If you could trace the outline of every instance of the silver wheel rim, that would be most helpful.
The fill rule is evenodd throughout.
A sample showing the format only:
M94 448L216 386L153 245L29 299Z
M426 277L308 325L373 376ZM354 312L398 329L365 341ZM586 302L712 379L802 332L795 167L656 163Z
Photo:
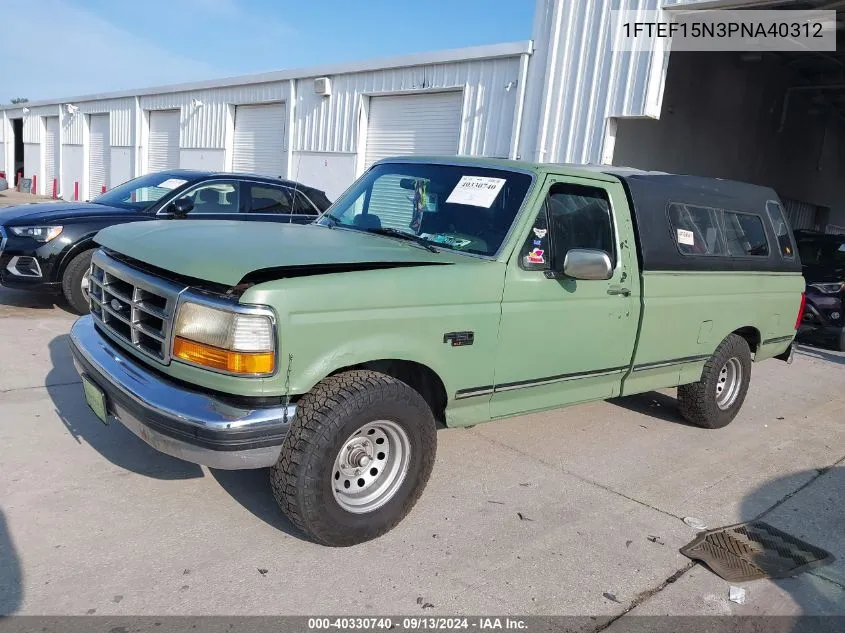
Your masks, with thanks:
M718 407L723 410L730 408L734 403L738 397L742 381L742 366L738 358L732 357L724 364L719 373L716 386L716 402Z
M334 498L344 510L357 514L372 512L387 503L394 496L404 480L409 467L411 450L408 435L397 423L386 420L377 420L361 427L346 440L335 459L331 475L331 482Z
M86 302L90 300L89 296L90 282L90 267L84 274L81 280L81 290L83 297Z

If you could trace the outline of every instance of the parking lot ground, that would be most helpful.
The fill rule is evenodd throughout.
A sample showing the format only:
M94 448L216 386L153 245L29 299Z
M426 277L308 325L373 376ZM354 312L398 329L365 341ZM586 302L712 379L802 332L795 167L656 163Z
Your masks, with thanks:
M217 472L158 454L117 423L106 427L87 409L69 354L66 334L74 317L48 302L0 289L0 613L97 615L240 614L406 614L417 615L494 614L600 616L595 625L626 614L845 614L845 440L845 355L803 346L791 366L772 360L754 367L752 384L742 413L728 428L713 431L687 426L679 416L671 392L649 394L525 416L466 429L440 430L437 463L428 487L412 513L386 537L348 549L325 548L303 540L275 507L264 471ZM677 552L696 535L681 519L694 515L714 527L759 517L836 555L836 563L789 580L744 583L749 596L743 606L728 601L729 584Z
M13 189L7 189L0 192L0 208L16 205L40 202L49 202L53 201L51 198L43 196L34 195L29 193L19 192Z

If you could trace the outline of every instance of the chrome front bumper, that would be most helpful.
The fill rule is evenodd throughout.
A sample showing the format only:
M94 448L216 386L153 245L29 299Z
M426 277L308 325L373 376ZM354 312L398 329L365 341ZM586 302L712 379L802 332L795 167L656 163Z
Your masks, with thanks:
M254 408L228 402L222 398L186 388L146 368L102 335L96 328L92 317L88 315L77 320L70 332L71 349L77 371L92 380L106 395L108 413L152 447L169 455L213 468L233 470L269 467L277 462L282 443L295 413L295 405Z

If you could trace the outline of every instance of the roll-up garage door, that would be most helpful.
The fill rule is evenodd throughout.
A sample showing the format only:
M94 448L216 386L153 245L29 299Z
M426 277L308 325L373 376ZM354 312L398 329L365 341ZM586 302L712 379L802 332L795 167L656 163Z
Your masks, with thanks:
M284 102L274 104L236 106L233 154L233 171L238 172L250 172L275 177L282 177L286 176L285 161L285 133L286 111Z
M103 187L109 187L110 140L109 123L109 114L97 114L90 117L89 181L89 200L97 197L102 191Z
M45 190L48 194L52 194L54 178L58 182L60 165L59 142L60 127L58 117L46 117L45 158Z
M148 171L153 172L178 168L179 163L180 113L177 109L172 111L151 111L149 121Z
M384 158L403 155L453 155L457 153L461 126L462 92L449 92L431 94L371 97L370 102L365 161L367 167ZM407 190L400 187L401 176L380 178L374 185L368 212L379 217L382 226L408 231L412 213L412 197Z
M461 115L463 95L460 91L444 93L375 97L371 97L370 102L365 161L367 167L378 160L396 155L453 155L457 154L461 125Z

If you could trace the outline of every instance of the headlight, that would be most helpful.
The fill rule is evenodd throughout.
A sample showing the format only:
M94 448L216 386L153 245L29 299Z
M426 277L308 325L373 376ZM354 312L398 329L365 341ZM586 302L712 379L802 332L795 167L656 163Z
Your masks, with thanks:
M840 292L845 284L842 282L836 282L834 283L826 283L810 284L810 288L811 287L815 289L824 294L835 294Z
M10 227L12 232L18 236L32 238L39 242L45 243L54 239L60 235L63 229L63 226L22 226L20 227Z
M179 306L174 329L173 357L193 364L228 373L247 375L269 375L275 370L275 341L273 320L269 314L249 314L234 312L187 301Z

